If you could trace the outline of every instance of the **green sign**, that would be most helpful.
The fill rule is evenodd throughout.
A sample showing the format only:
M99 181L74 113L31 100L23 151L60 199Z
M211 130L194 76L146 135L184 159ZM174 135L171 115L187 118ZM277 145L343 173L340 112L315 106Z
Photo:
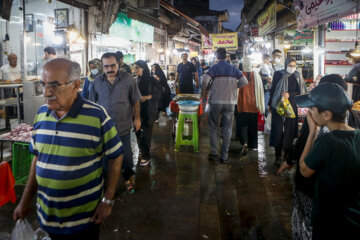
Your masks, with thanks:
M119 37L137 42L140 42L153 43L154 35L154 27L136 20L128 18L126 14L122 13L119 13L117 18L110 28L110 35Z
M313 44L314 32L310 30L306 30L299 32L295 30L288 30L284 32L284 40L290 42L294 45L301 45L305 46L306 44L306 42L309 46Z

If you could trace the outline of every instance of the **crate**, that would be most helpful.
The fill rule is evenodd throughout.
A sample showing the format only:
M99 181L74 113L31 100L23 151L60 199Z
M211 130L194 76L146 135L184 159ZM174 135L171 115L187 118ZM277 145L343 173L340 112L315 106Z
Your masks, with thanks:
M29 151L29 143L18 142L14 142L12 146L12 170L16 183L17 184L22 185L26 184L30 170L33 157L34 157Z

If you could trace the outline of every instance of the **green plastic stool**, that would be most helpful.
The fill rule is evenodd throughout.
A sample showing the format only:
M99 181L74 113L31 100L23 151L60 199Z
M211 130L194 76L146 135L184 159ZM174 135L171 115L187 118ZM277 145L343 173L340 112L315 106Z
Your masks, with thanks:
M198 114L197 112L191 113L184 113L180 112L178 118L178 123L176 135L176 139L175 152L179 152L181 144L182 145L188 145L193 146L194 150L194 152L199 152L199 140L198 119ZM188 138L183 138L183 134L184 126L185 119L191 119L193 124L192 129L192 135L190 139Z

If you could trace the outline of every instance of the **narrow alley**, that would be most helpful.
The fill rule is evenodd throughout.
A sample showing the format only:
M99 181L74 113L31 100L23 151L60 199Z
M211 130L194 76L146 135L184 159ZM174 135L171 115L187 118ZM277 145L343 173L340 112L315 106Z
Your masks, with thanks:
M229 153L230 164L226 165L208 160L209 142L207 131L207 120L204 114L201 121L200 138L200 153L193 153L191 148L183 147L179 153L174 153L174 142L171 135L171 121L168 117L162 116L158 125L154 126L153 150L153 159L148 167L137 166L135 191L131 193L127 192L121 182L112 213L102 226L100 235L102 240L113 239L139 240L146 239L188 239L291 239L291 204L292 194L291 179L288 174L280 175L275 174L277 169L274 163L274 152L268 150L267 136L260 133L259 138L259 151L250 151L247 155L240 158L240 146L238 142L232 141ZM0 209L0 222L9 224L0 224L0 232L10 232L16 223L12 219L12 213L16 205L9 203ZM35 230L37 226L34 201L32 211L28 218ZM23 187L17 185L17 196L20 197Z

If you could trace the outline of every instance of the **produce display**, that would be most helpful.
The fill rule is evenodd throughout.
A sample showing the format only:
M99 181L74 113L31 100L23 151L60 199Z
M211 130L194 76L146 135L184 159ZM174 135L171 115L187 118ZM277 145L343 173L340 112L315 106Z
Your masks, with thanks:
M31 140L33 127L31 125L27 124L18 124L11 132L1 135L0 136L0 140L16 141L23 142L30 142Z
M360 101L356 101L358 102L355 102L352 108L353 110L360 111Z

